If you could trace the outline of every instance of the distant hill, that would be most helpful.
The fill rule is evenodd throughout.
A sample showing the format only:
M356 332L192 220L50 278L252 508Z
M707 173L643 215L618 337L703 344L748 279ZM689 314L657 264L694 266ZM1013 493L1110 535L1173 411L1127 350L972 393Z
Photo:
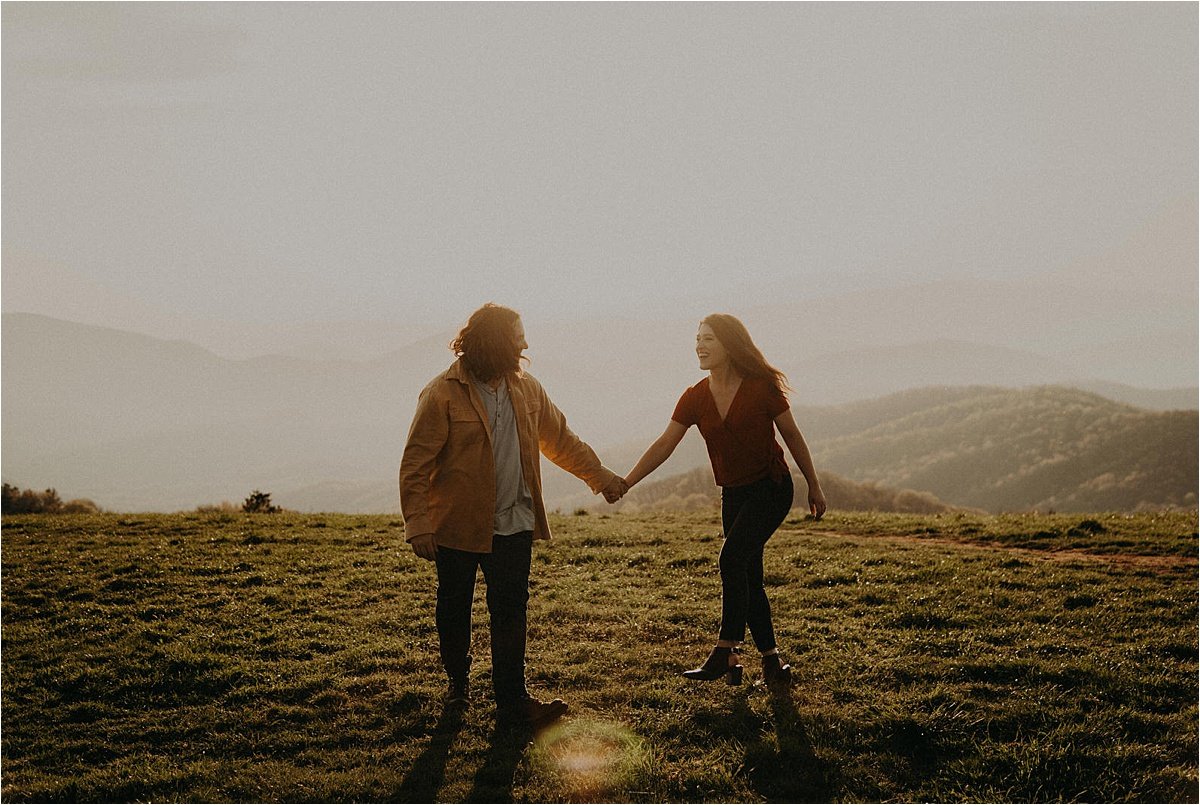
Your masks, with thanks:
M699 467L694 470L657 481L643 481L613 508L631 511L653 511L658 510L687 511L719 507L720 491L709 467ZM821 484L830 508L848 511L870 511L929 514L950 512L956 510L929 494L853 482L835 473L827 472L822 475ZM807 485L803 478L793 470L793 480L795 488L794 507L807 510Z
M34 315L3 315L3 480L27 488L57 488L64 496L89 498L110 511L176 510L245 497L253 488L269 492L280 506L306 511L395 512L396 473L418 391L450 362L449 331L435 334L371 361L304 360L277 355L233 361L184 341L172 341ZM844 404L812 406L807 384L833 387L836 377L793 373L795 413L820 466L854 481L929 492L948 504L990 509L1073 508L1187 505L1196 483L1195 414L1157 414L1080 392L1051 393L965 385L963 379L981 375L952 370L993 356L1011 370L1020 364L1020 354L956 342L910 353L929 356L881 383L883 390L944 376L947 383ZM666 323L613 322L583 346L563 347L569 334L558 329L531 333L532 368L573 426L611 468L625 472L665 424L680 391L702 376L690 362L689 332L681 334ZM597 502L579 481L545 463L546 505L566 510ZM1195 390L1157 391L1105 385L1123 401L1170 407L1196 398ZM656 477L666 478L708 463L703 444L693 431ZM1030 469L1053 458L1056 475L1040 469L1028 483ZM1008 441L1017 432L1029 437L1019 450ZM1125 461L1112 459L1123 439L1128 442ZM1045 422L1077 425L1044 432ZM907 361L902 351L886 353L894 361ZM1042 401L1016 403L1032 393Z
M1198 406L1198 394L1196 388L1143 389L1121 384L1102 381L1082 381L1070 385L1074 388L1096 394L1104 398L1136 407L1154 411L1196 410Z
M168 341L34 315L3 314L3 460L5 481L37 488L53 486L68 494L92 498L109 510L179 510L226 499L239 501L254 488L272 492L323 482L369 477L394 478L411 412L411 404L424 381L451 361L445 346L419 344L373 363L303 360L277 356L232 361L182 341Z
M1147 411L1064 386L1009 389L986 386L940 386L913 390L839 406L798 407L794 410L823 478L840 476L850 483L924 493L947 505L992 511L1056 510L1061 511L1125 511L1197 506L1197 411ZM668 486L655 490L651 499L707 494L700 481L711 476L702 442L691 431L672 459L651 478L664 477ZM595 502L572 477L553 471L547 473L547 499L563 510L592 506ZM602 453L611 466L621 472L634 464L647 443L631 443ZM822 481L834 506L831 482ZM857 499L858 490L847 490L848 500Z
M951 390L944 394L915 392L846 407L838 413L848 421L856 419L859 429L814 442L818 465L855 480L926 491L955 504L993 511L1022 510L1094 511L1196 506L1197 482L1197 413L1193 411L1151 412L1120 404L1090 393L1058 387L1017 390L980 388Z

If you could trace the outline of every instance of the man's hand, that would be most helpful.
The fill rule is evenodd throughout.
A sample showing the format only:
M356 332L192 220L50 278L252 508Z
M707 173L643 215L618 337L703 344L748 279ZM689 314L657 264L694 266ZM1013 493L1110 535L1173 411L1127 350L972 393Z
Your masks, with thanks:
M410 543L415 554L421 558L431 561L434 561L436 557L436 546L433 534L423 534L410 539Z
M611 504L617 502L628 492L629 486L622 477L617 476L601 491L607 502Z

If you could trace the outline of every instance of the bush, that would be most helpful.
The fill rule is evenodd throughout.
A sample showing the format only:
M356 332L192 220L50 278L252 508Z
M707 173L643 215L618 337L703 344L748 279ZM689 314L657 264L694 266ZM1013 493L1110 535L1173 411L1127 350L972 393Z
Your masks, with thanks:
M202 504L196 507L196 513L233 513L241 510L237 505L225 499L218 504Z
M92 514L101 512L102 510L95 502L89 499L72 499L63 504L59 513L70 514Z
M21 490L15 486L4 482L3 489L2 514L53 513L59 511L62 506L62 502L55 489L48 489L40 493L30 490Z
M242 508L242 512L255 513L273 513L281 511L280 507L272 505L270 499L270 493L263 493L258 490L254 490L246 499L243 503Z
M42 492L31 490L22 490L14 485L3 483L2 514L25 514L96 513L102 511L93 501L86 499L73 499L64 503L54 488L47 489Z

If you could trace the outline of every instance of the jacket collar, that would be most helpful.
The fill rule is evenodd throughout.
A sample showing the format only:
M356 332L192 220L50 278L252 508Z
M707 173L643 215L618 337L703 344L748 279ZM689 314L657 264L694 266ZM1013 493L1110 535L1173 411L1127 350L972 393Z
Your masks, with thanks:
M461 358L458 358L448 369L445 373L445 378L456 380L466 385L470 384L472 378L470 373L465 366Z

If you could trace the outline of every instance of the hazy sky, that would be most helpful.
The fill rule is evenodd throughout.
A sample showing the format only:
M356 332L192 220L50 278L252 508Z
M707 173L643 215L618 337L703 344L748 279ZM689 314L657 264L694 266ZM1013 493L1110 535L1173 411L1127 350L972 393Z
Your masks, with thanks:
M451 318L490 298L544 315L566 307L590 313L662 311L692 299L738 298L741 305L949 275L1017 277L1053 269L1099 252L1197 190L1197 4L566 4L4 3L3 8L3 231L5 283L63 272L160 309L250 321Z

